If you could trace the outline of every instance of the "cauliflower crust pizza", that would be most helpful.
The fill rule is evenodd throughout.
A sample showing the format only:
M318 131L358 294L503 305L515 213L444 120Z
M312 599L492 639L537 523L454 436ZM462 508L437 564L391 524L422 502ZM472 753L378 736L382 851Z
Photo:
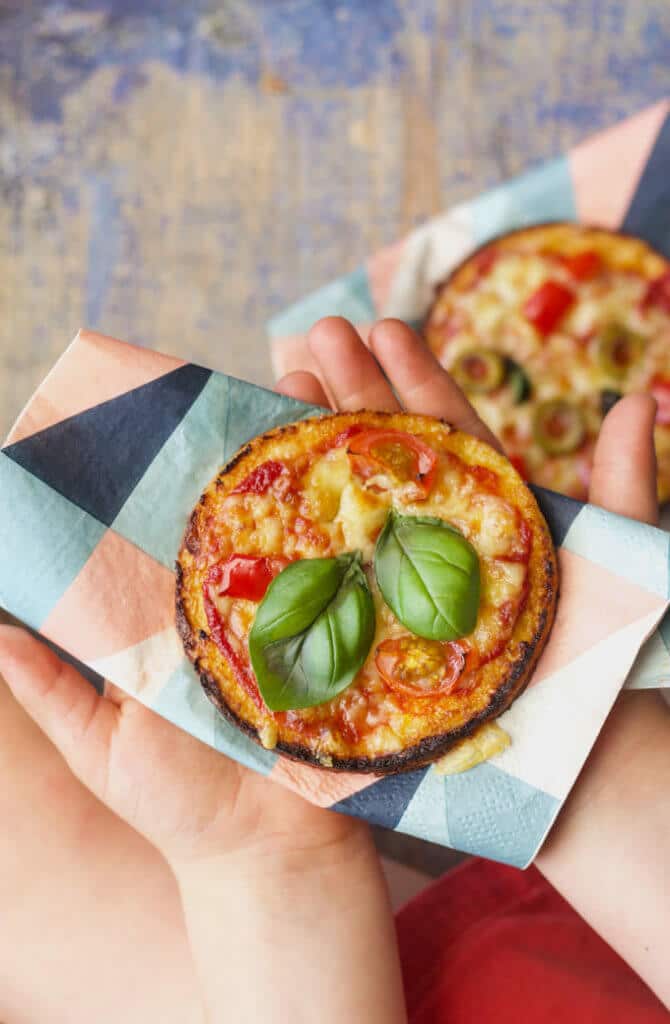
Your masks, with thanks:
M539 225L502 236L475 252L439 287L423 329L429 346L461 385L489 427L500 437L512 461L529 481L586 500L596 437L605 414L625 392L649 390L659 403L655 436L658 459L658 488L661 501L670 500L670 263L641 240L620 233L568 223Z
M415 768L437 758L508 707L526 685L552 626L557 592L557 568L551 536L532 495L510 463L487 444L440 421L419 415L364 412L329 415L284 426L249 442L206 488L191 517L177 561L177 626L207 694L222 714L256 741L287 756L325 769L389 773Z

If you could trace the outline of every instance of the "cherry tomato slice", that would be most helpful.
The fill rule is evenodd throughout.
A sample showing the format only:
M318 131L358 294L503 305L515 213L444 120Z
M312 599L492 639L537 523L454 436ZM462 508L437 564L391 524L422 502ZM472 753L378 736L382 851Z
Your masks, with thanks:
M408 433L394 430L372 429L357 434L350 439L347 451L354 457L353 464L355 471L365 478L376 474L383 470L389 471L401 481L413 481L419 488L423 497L428 495L434 482L437 463L436 453L426 444Z
M665 312L670 313L670 269L659 277L650 282L641 303L642 309L646 309L652 306L656 306L664 310Z
M465 668L468 647L457 641L446 643L421 639L413 636L403 636L398 638L385 640L377 648L375 654L375 664L384 681L394 690L400 693L416 697L426 697L448 694L454 690Z
M554 330L575 300L575 296L572 290L553 280L548 280L535 292L528 298L523 308L524 317L531 322L542 336L546 336Z
M246 493L262 494L266 493L274 482L288 470L282 462L270 460L256 467L231 493L235 494Z
M657 376L652 379L650 390L657 403L656 422L660 425L670 425L670 378L665 378Z
M288 559L238 555L234 554L228 557L225 561L215 568L218 572L218 578L211 581L220 585L218 595L245 599L258 602L262 600L271 581L288 563Z
M603 267L603 262L601 257L596 251L588 250L576 254L562 259L562 264L575 281L585 281L590 280L598 275L601 271Z
M334 442L332 442L332 447L341 447L348 443L352 437L364 431L365 429L361 424L353 424L342 431L336 436Z

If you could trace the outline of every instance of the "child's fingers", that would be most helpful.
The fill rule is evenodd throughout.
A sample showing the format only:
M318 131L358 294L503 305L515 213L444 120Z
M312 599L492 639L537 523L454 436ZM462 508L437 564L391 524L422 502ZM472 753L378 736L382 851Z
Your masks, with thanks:
M501 445L479 417L459 388L414 331L401 321L388 319L375 324L370 337L371 349L389 378L405 408L409 411L429 415L447 420L460 429L478 437L500 450Z
M105 679L104 684L104 699L119 707L127 700L132 700L132 697L119 687Z
M588 499L594 504L628 517L654 524L658 523L658 510L656 476L656 460L653 434L656 406L654 399L649 394L635 393L620 400L605 418L596 447Z
M294 371L281 378L276 386L276 390L280 393L306 403L321 406L327 409L330 404L323 387L315 375L308 371Z
M61 661L56 654L22 629L0 625L0 670L14 696L59 750L77 776L96 793L101 794L104 790L107 757L120 712L117 706L105 699L71 666Z
M312 355L316 358L326 383L334 398L337 408L347 412L365 409L394 412L401 410L392 390L371 353L367 349L354 327L346 320L340 317L327 317L317 322L309 332L309 344Z

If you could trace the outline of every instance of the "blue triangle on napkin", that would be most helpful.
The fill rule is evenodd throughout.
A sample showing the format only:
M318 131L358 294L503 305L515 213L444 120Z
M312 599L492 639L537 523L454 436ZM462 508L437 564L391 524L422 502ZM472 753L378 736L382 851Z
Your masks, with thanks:
M425 776L428 768L418 770L385 777L335 804L331 809L363 818L372 823L390 829L395 829Z
M670 204L667 200L670 159L670 113L666 118L653 147L652 151L641 177L621 228L626 233L640 236L670 259Z
M153 381L60 422L5 448L4 454L104 525L111 525L119 511L159 451L183 418L210 378L212 372L190 363ZM99 457L102 450L105 454L104 460Z
M584 506L581 502L543 488L530 485L530 489L533 493L550 530L554 542L558 547L562 544L572 524Z

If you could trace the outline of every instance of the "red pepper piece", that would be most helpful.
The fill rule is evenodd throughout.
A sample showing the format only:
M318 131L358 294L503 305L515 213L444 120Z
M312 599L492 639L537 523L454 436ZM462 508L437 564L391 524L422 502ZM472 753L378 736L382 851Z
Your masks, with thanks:
M658 307L670 314L670 269L659 277L650 282L641 303L641 308L644 310L654 306Z
M266 493L274 482L283 474L288 471L286 466L281 462L273 460L269 460L256 467L231 493L235 494L242 493L247 493L262 494Z
M564 257L561 262L565 268L576 281L583 281L590 280L598 275L601 271L603 267L603 262L601 256L595 251L587 250L568 257Z
M573 291L556 281L548 280L535 292L528 299L524 305L523 312L528 321L535 327L542 336L546 336L552 332L575 301L575 296Z
M288 563L287 559L234 554L230 556L217 568L221 568L219 595L245 599L258 602L262 600L271 581Z

